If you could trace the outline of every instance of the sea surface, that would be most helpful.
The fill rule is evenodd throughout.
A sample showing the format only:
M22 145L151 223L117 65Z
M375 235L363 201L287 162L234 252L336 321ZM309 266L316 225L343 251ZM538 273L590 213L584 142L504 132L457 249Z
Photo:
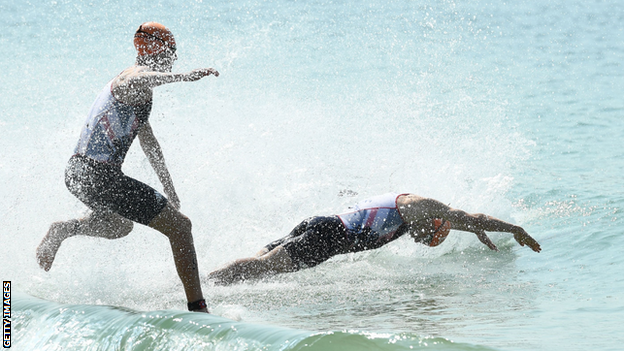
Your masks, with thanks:
M0 279L12 282L12 350L621 350L624 343L624 220L624 3L616 0L491 1L401 0L332 1L328 0L154 1L1 0L0 9ZM156 88L151 123L162 147L185 214L191 217L203 286L211 315L189 313L166 237L139 224L130 235L117 241L76 236L64 242L49 273L38 268L34 251L52 222L80 217L87 209L65 189L63 172L93 100L110 79L135 61L132 35L140 23L154 20L169 26L176 38L179 57L174 72L212 66L222 74L195 82L171 84ZM223 287L206 280L209 272L237 258L250 256L309 216L335 214L364 198L391 191L417 193L474 213L486 213L524 227L543 247L539 254L517 244L508 234L490 233L500 252L489 251L473 234L453 231L441 246L431 249L402 238L376 251L339 256L310 270ZM137 144L132 146L123 171L161 190L161 186Z

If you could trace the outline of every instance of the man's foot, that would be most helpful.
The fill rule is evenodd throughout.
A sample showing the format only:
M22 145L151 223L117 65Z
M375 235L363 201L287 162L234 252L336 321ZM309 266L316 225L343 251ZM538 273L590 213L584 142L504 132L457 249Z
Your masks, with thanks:
M41 268L48 272L52 265L58 250L63 240L68 236L71 225L66 222L56 222L51 225L46 235L42 240L37 249L36 253L37 261Z

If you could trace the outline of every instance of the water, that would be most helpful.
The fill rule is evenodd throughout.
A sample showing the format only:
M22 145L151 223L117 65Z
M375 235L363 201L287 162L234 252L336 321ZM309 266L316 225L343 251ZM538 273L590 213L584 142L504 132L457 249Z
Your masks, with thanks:
M618 350L624 340L620 327L624 321L622 235L624 104L619 93L624 90L624 5L615 1L487 2L417 1L311 2L278 0L219 2L84 2L35 0L0 3L1 82L0 195L2 258L0 277L13 283L13 348L20 350L196 349L221 350L397 350L417 348L440 350ZM203 283L212 316L184 313L185 301L165 237L139 225L127 238L111 241L80 237L65 241L49 274L39 269L33 253L51 222L81 216L86 209L64 189L63 171L91 102L107 81L134 61L131 35L142 21L159 20L173 30L180 50L176 72L209 65L219 70L221 77L157 88L152 120L182 202L182 211L192 219L202 275L232 260L251 255L310 215L334 214L360 199L390 191L415 192L472 212L484 212L523 226L543 245L540 255L519 246L505 234L490 235L501 251L491 253L469 233L453 232L443 245L432 250L401 239L379 250L337 257L313 269L225 288ZM124 168L127 173L160 188L139 147L133 145Z

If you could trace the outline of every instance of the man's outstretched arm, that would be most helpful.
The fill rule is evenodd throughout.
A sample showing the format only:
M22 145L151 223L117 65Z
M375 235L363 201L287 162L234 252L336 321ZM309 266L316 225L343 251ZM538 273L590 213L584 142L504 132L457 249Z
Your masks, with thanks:
M453 229L475 233L480 241L495 251L496 247L487 236L484 232L505 232L512 233L516 241L522 246L528 245L534 252L540 252L541 248L538 242L529 235L523 228L501 220L494 217L482 214L470 214L462 210L452 208L445 204L437 200L429 198L425 198L412 194L402 196L397 199L397 203L399 210L405 221L409 224L414 224L418 223L424 219L433 218L442 218L450 221Z
M138 68L135 72L127 77L128 83L129 85L139 89L152 89L160 85L178 82L193 82L205 77L212 75L219 77L219 72L212 68L207 68L197 69L187 72L181 73L159 72Z
M470 214L460 210L451 208L449 211L449 218L447 218L451 223L451 228L475 233L480 241L492 249L497 249L484 232L503 232L512 233L516 241L522 246L528 245L534 252L540 252L541 248L538 242L529 235L522 227L509 223L488 215L482 214Z

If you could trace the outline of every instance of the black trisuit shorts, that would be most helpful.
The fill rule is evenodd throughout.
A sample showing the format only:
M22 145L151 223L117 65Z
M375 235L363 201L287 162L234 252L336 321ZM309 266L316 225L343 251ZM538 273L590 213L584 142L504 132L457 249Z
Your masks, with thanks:
M285 248L293 262L298 269L315 266L327 260L333 256L340 254L347 253L350 244L347 238L347 231L341 220L336 216L317 216L306 219L293 229L290 234L269 244L265 248L270 251L281 244Z
M147 225L160 213L167 203L167 199L161 194L150 186L123 174L120 166L102 163L80 155L75 155L69 161L65 173L65 179L66 185L70 192L90 208L95 211L102 211L113 212L133 221Z

